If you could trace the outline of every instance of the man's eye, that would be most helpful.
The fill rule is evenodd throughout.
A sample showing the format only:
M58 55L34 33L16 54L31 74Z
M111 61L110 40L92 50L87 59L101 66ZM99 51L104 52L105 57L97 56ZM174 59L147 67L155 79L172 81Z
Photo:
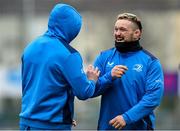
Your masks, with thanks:
M122 31L128 31L124 28L119 29Z

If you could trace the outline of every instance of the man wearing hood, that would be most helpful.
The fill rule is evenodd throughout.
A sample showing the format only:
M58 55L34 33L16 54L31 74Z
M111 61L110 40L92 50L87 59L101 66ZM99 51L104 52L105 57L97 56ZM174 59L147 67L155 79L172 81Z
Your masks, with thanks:
M84 73L81 56L76 50L69 45L72 40L77 36L81 28L82 20L80 15L72 6L64 4L57 4L52 10L50 14L48 25L48 29L46 33L32 41L24 50L22 56L22 106L20 115L20 130L48 130L53 129L59 130L63 129L70 130L72 122L74 110L74 96L77 96L78 99L84 100L92 97L95 91L96 80L97 80L100 72L92 66L88 70L87 74Z
M160 104L161 99L163 95L164 84L162 67L159 60L146 50L144 50L140 44L140 39L142 32L142 27L141 22L137 16L133 14L129 13L124 13L118 15L114 28L115 47L101 52L97 58L94 65L101 71L100 76L97 82L97 86L101 87L100 90L96 90L95 94L92 96L94 97L102 95L101 100L100 117L99 115L98 130L112 130L116 129L133 130L151 130L155 128L155 120L154 111L156 107ZM110 87L108 88L101 88L103 87Z

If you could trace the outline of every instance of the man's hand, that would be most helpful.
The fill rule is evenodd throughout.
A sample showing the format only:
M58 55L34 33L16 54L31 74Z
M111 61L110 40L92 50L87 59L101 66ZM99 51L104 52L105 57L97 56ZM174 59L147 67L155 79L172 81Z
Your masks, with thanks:
M112 78L118 78L122 77L122 76L125 72L125 71L129 69L125 66L121 65L116 65L116 67L115 65L111 71L111 74Z
M90 65L87 67L87 69L86 73L89 80L92 80L97 81L100 74L100 72L97 67L95 69L94 66Z
M110 126L111 125L116 129L121 129L126 126L126 123L123 117L121 116L123 115L118 115L118 116L109 121Z
M73 127L77 126L77 124L76 120L73 120L72 122L72 126L75 126Z

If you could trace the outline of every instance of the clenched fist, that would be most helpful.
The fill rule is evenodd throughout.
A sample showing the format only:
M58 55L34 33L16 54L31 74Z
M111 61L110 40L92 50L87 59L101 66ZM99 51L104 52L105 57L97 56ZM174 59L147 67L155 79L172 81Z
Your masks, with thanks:
M111 74L112 78L118 78L122 77L122 76L125 72L125 71L129 69L125 66L121 65L116 65L116 67L115 65L111 71Z
M123 117L121 116L123 115L119 115L117 116L111 120L110 120L109 124L115 128L116 129L121 129L126 126L126 123Z

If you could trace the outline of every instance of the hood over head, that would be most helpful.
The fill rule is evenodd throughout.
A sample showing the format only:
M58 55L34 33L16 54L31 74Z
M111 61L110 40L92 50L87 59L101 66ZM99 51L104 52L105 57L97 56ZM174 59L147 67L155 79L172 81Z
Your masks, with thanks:
M48 31L45 33L50 36L57 37L59 39L64 41L69 44L78 34L80 31L82 23L82 18L80 14L71 6L66 4L57 4L52 10L49 17L48 26Z

